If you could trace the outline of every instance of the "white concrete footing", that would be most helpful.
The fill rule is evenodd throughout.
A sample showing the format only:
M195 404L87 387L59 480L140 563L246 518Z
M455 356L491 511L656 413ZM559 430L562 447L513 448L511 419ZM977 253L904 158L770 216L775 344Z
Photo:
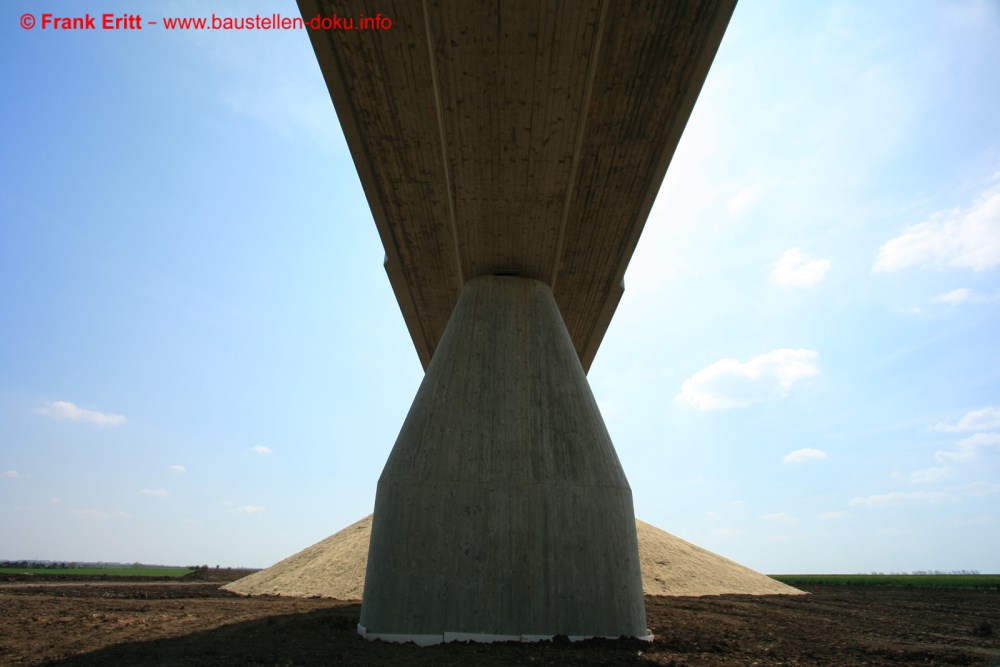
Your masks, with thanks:
M534 643L555 640L555 635L500 635L477 633L446 632L440 635L436 634L422 634L418 635L375 633L368 632L366 628L358 624L358 634L370 641L378 640L393 643L413 643L419 646L428 646L441 643L460 642L492 643L501 642L511 642ZM582 641L597 638L584 636L568 636L567 639L572 642ZM647 628L647 634L637 638L643 641L652 642L654 637ZM618 639L621 637L603 637L603 639Z
M648 637L631 492L550 289L542 282L523 278L490 276L467 282L379 480L359 630L364 636L392 641L504 641L554 637Z

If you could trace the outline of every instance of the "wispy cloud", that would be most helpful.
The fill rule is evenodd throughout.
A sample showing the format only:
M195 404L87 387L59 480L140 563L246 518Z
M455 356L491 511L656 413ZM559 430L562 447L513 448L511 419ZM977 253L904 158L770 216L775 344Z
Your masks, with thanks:
M792 452L786 455L783 459L784 463L801 463L814 460L822 460L827 458L827 453L823 450L811 448L803 448Z
M792 248L785 251L773 269L771 275L771 280L775 285L790 287L807 287L815 285L821 281L831 266L831 262L826 259L819 259L811 257L798 248Z
M162 489L142 489L140 493L144 495L156 497L165 497L169 496L169 491Z
M865 507L880 508L919 505L941 504L959 500L956 496L945 492L932 491L928 492L898 492L854 498L848 504L853 507Z
M731 199L728 205L728 209L731 215L740 215L749 208L758 197L758 192L756 188L750 186L742 189Z
M980 516L963 519L954 520L955 525L986 525L993 522L993 518L989 516Z
M125 519L132 516L128 513L120 510L116 511L107 512L91 508L74 509L71 515L83 520L91 520L104 521L114 519Z
M932 299L933 302L955 305L968 301L972 294L971 290L967 288L957 288L945 293L939 294Z
M261 123L285 138L300 138L312 134L317 138L316 143L332 152L340 150L343 146L343 141L336 129L336 123L331 123L330 104L323 96L314 94L316 85L300 76L287 76L283 78L277 77L264 85L240 81L229 86L222 94L222 102L234 112L252 119Z
M245 505L231 510L234 512L248 514L256 514L264 512L264 507L262 506Z
M251 450L259 454L269 454L274 451L268 447L261 445L253 446Z
M947 466L939 466L921 470L917 470L910 473L909 480L913 483L918 484L931 483L950 478L953 474L953 470Z
M958 487L953 490L961 495L969 497L985 497L991 495L1000 494L1000 483L994 483L983 481L978 481Z
M962 304L992 304L1000 302L1000 292L997 291L990 293L977 292L969 288L957 288L935 296L932 300L933 303L940 303L954 306Z
M310 52L304 61L300 48L292 51L267 47L271 41L262 34L232 35L216 35L210 40L195 31L185 31L185 36L196 45L205 56L206 72L214 76L220 102L233 112L268 128L284 139L299 140L335 153L344 150L345 144L329 96L321 79L304 67L312 57Z
M177 464L168 466L168 471L172 473L185 473L187 470L185 466Z
M962 463L978 460L982 455L988 451L1000 448L1000 434L992 433L978 433L957 442L955 450L938 450L935 454L935 459L937 463L955 462Z
M55 401L42 408L36 409L37 413L59 420L83 421L102 426L116 426L126 421L124 416L112 413L105 413L81 408L68 401Z
M15 479L22 478L22 477L17 470L7 470L0 474L0 478L4 478Z
M892 272L915 266L935 268L960 268L983 271L997 267L1000 263L1000 185L995 185L983 191L971 207L965 209L958 207L949 211L941 211L933 214L925 221L904 230L902 234L888 241L880 249L874 267L875 272Z
M760 515L757 518L763 521L782 524L790 524L799 521L796 517L784 512L778 512L776 513L772 513Z
M955 424L938 423L930 428L933 430L950 432L981 431L1000 428L1000 408L994 407L987 407L982 409L976 410L969 412Z
M680 393L674 399L677 403L690 405L701 410L713 410L748 406L786 395L793 385L804 379L820 373L817 363L818 355L816 351L804 349L777 349L744 362L734 359L722 359L697 372L683 383Z

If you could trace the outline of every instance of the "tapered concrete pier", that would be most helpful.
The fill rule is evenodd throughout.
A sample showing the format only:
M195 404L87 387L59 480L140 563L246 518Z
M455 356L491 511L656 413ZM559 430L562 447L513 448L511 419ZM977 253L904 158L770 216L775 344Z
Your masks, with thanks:
M379 481L359 630L369 637L430 644L451 639L532 639L554 636L647 636L631 491L549 286L537 280L513 277L479 277L466 283Z

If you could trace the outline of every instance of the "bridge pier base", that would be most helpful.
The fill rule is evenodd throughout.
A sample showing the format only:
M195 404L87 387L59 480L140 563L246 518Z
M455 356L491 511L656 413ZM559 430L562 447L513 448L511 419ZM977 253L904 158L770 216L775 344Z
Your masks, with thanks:
M571 638L632 636L648 638L631 492L553 295L545 283L527 278L487 276L467 282L429 366L378 483L359 632L368 638L429 644L451 640L539 640L562 634Z

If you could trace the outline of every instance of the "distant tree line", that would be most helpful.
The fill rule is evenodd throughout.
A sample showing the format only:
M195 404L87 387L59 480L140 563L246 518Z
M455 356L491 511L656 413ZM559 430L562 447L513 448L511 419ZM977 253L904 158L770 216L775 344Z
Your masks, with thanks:
M42 561L23 560L19 561L0 561L0 568L31 569L75 569L83 567L87 565L74 562Z
M151 567L173 567L171 566L151 566L139 562L129 563L87 562L45 561L35 560L0 560L0 568L13 569L73 569L103 567L132 567L136 568ZM211 568L207 563L199 565L188 565L187 569L198 571L206 571ZM222 567L217 564L213 567L218 571ZM237 568L241 570L250 568Z
M5 561L0 561L0 568L33 569L69 569L92 568L117 567L132 567L136 568L149 567L144 564L139 562L130 563L86 562L49 561L29 560L20 560L16 561L9 560Z

